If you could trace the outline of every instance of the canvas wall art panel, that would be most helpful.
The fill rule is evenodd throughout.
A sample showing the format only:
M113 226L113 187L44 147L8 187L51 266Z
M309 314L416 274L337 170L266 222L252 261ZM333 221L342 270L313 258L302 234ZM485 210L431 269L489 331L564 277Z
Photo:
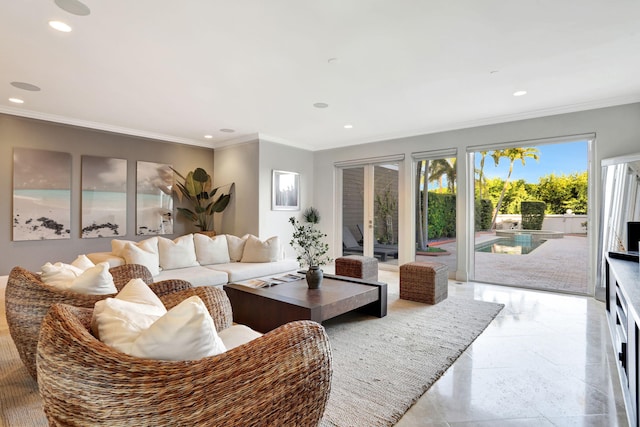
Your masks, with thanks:
M62 152L23 148L14 148L13 153L13 241L43 240L54 239L70 239L71 217L71 154Z
M172 193L173 177L173 172L170 165L150 162L137 161L136 225L136 235L150 235L173 234L173 197Z
M127 205L127 159L122 159L84 155L82 159L82 223L81 238L113 237L126 235L127 223L126 209Z

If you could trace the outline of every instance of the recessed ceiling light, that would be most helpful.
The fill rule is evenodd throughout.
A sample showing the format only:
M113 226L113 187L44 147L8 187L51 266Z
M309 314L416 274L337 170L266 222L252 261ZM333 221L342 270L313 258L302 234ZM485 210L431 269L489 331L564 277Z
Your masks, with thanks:
M327 108L329 105L327 103L319 102L318 103L314 103L313 106L316 108Z
M24 102L24 100L17 98L9 98L9 101L13 103L19 104L23 104Z
M19 82L15 81L17 82L12 82L10 83L13 87L24 90L31 91L39 91L42 89L41 88L35 85L29 83L23 82Z
M513 96L519 97L517 96L522 96L527 94L527 91L523 90L520 90L515 92L514 91Z
M49 25L53 28L59 31L64 32L71 32L72 28L67 24L63 22L59 21L49 21Z
M330 64L337 64L339 62L338 58L329 58L327 62Z
M86 16L90 14L90 9L84 4L77 0L55 0L55 4L62 9L72 14L80 16Z
M221 132L230 133L236 132L234 131L236 130L227 128L224 128L220 129Z
M352 129L353 127L353 125L349 124L345 124L344 127L346 129Z
M204 138L208 139L212 139L214 137L211 135L204 135Z

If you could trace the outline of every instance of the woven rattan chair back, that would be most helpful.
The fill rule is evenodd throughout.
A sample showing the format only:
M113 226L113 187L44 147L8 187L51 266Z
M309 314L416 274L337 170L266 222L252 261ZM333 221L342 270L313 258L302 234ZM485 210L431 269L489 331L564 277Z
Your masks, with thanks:
M332 372L329 342L322 326L309 320L289 323L250 342L219 355L192 361L163 361L137 358L115 351L92 336L89 330L92 310L57 304L49 312L42 325L37 360L40 393L50 425L115 426L317 426L323 414L329 394ZM231 325L230 305L223 289L203 286L171 295L174 301L195 294L204 299L217 325Z
M95 302L114 295L89 295L66 291L56 289L43 283L39 274L31 272L21 267L14 267L10 272L7 283L5 301L6 316L10 334L17 348L20 357L32 378L37 379L36 366L36 350L38 338L42 321L49 309L54 303L62 303L80 307L93 307ZM180 280L164 281L157 284L151 284L153 279L148 269L141 265L129 264L110 269L117 289L121 289L131 278L141 278L150 285L156 294L162 295L191 287L190 283Z

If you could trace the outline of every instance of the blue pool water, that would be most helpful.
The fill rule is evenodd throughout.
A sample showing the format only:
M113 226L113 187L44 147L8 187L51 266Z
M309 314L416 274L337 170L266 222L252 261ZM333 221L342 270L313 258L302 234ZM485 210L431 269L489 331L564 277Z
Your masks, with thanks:
M517 235L513 237L502 238L478 244L475 247L475 252L496 253L518 255L524 255L528 254L543 244L546 240L543 239L539 240L531 238L531 235Z

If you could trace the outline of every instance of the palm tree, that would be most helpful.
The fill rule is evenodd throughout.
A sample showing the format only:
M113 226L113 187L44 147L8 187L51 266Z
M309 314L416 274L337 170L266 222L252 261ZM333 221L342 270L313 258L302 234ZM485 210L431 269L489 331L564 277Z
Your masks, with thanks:
M479 197L480 201L482 199L483 191L483 183L485 179L483 169L484 171L484 165L486 157L488 152L486 151L480 151L481 157L480 161L479 178Z
M516 160L521 160L523 167L525 164L525 158L532 158L538 161L539 159L539 150L532 147L522 147L518 148L512 148L494 151L491 155L497 167L501 158L508 158L510 162L509 171L499 198L498 200L490 229L494 229L498 213L501 207L502 201L508 186L509 180L513 171L514 164Z
M427 246L428 242L428 219L427 215L428 211L428 196L426 182L424 178L430 161L424 160L417 161L416 176L416 222L417 220L416 229L417 246L420 250L424 250Z
M452 194L455 193L456 173L456 168L457 158L452 158L450 159L437 159L430 162L429 167L429 182L438 181L440 190L444 189L442 183L445 176L447 180L447 191Z

